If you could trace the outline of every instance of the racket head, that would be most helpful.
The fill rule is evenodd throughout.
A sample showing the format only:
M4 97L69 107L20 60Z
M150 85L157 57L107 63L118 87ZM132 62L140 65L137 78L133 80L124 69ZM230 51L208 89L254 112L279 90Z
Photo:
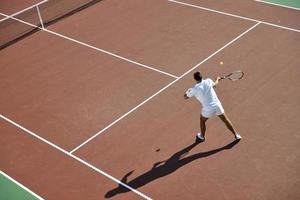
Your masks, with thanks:
M239 80L243 78L244 74L244 72L240 70L236 71L235 71L227 75L226 78L233 81Z

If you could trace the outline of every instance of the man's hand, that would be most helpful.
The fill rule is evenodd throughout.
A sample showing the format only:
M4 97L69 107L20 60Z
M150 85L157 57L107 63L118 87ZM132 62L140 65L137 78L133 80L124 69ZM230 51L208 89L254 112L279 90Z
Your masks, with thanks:
M192 88L190 88L185 92L184 97L184 99L188 99L191 97L188 97L191 96ZM187 95L189 94L189 96Z
M216 87L216 86L222 78L218 76L215 81L214 83L214 87Z
M189 99L189 98L185 93L184 95L184 99Z

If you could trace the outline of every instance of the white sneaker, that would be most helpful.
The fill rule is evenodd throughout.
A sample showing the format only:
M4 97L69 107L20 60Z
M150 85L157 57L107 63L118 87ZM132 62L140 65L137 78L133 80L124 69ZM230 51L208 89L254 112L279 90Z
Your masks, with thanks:
M237 133L236 132L235 139L240 140L242 139L241 135L240 135Z
M202 137L204 136L200 133L197 133L197 136L196 136L198 140L202 141L201 142L205 141L205 137Z

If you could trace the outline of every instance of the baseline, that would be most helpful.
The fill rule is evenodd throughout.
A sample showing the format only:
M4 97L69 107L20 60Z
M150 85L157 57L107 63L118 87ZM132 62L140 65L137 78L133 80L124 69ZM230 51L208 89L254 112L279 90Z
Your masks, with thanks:
M229 16L246 20L250 21L257 22L268 25L283 29L286 29L291 31L300 32L300 30L298 29L291 28L267 22L251 18L245 17L238 15L233 14L221 11L220 11L213 9L207 8L200 6L195 5L175 0L168 0L169 2L179 4L186 6L200 9L225 15Z

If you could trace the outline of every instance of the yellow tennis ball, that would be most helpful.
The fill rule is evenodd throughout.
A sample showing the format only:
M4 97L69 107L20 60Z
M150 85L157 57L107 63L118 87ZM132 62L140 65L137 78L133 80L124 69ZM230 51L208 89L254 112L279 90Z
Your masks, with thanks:
M223 65L224 64L222 60L220 63L220 65Z

